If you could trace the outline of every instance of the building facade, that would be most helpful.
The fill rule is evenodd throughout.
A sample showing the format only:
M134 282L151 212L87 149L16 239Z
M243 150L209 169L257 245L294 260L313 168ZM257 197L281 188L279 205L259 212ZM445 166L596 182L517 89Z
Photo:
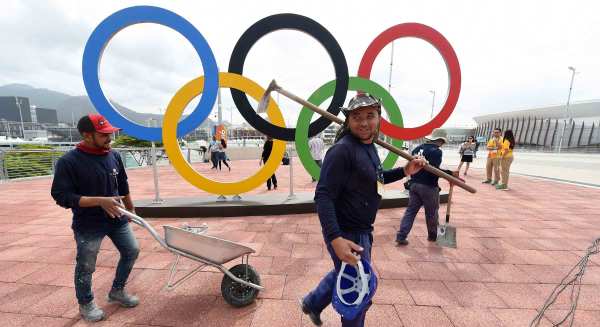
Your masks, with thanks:
M11 122L33 122L30 107L29 99L24 97L6 96L0 96L0 120L3 120Z
M504 130L510 129L514 132L516 143L521 146L553 150L562 149L583 149L600 148L600 99L591 101L584 101L571 104L568 109L565 105L542 107L473 117L477 123L476 136L488 138L495 127Z
M56 110L52 109L37 107L36 106L35 111L36 119L38 123L48 125L58 125L58 121L57 112Z

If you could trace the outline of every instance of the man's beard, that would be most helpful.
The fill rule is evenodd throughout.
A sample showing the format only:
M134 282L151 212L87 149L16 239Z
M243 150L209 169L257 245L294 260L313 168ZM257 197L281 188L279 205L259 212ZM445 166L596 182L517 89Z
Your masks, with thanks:
M364 137L364 138L350 130L350 133L362 141L367 140L369 140L375 142L375 141L379 135L380 130L380 126L378 125L376 129L369 135L371 136Z
M107 141L107 143L102 143L98 142L94 135L93 138L93 142L95 146L95 147L103 149L111 149L111 146L112 140Z

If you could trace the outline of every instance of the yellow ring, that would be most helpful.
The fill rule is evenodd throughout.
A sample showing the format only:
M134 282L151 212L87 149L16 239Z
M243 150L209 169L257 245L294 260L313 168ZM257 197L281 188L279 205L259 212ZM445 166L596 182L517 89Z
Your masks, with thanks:
M253 175L243 180L231 183L214 181L203 176L193 169L183 156L176 137L177 125L184 110L190 101L202 93L204 82L204 77L200 77L189 82L180 89L170 101L165 114L163 124L163 141L166 153L177 172L187 181L198 188L213 194L232 195L241 194L257 187L271 177L281 163L284 155L286 143L280 140L274 140L272 152L265 165ZM219 87L234 88L244 92L259 102L265 91L258 84L243 76L236 74L224 72L219 72ZM281 127L285 127L283 116L275 101L271 101L266 111L271 123Z

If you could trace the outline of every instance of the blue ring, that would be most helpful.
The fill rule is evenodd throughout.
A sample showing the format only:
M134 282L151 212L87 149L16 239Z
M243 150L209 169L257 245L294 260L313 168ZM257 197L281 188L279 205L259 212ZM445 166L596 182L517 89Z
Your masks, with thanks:
M172 12L162 8L150 6L134 6L115 12L100 23L92 33L86 44L83 55L82 71L84 84L90 99L96 110L114 125L122 129L126 133L137 138L152 141L162 141L162 128L141 126L129 120L120 114L108 101L101 88L98 75L99 64L105 47L114 35L123 29L131 25L149 22L169 27L178 32L191 43L201 60L204 73L198 75L204 75L204 90L198 105L190 115L178 123L177 138L182 137L196 128L209 116L216 99L219 86L218 77L218 68L212 50L203 36L194 26L182 17Z

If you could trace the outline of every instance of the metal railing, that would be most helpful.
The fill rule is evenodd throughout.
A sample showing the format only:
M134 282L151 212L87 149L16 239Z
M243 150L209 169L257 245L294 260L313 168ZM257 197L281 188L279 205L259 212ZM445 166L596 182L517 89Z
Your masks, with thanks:
M54 174L56 163L64 154L74 147L71 146L48 149L34 149L13 147L5 148L0 148L0 182L16 181L26 179L42 177L49 177ZM158 166L171 164L163 147L148 147L132 148L113 148L120 154L126 169L132 169L146 167L151 167L154 181L154 198L153 203L158 204L163 202L160 196L159 173ZM181 152L189 163L208 162L210 154L205 147L182 147ZM290 192L287 199L295 198L293 183L293 158L297 155L293 144L287 143L286 152L290 160L289 168L290 172ZM248 146L228 148L233 155L243 160L249 155L259 159L260 151L248 153L239 150L248 150ZM233 196L232 200L242 199L238 196ZM227 199L221 195L222 200ZM259 148L249 147L254 150Z
M18 180L43 176L50 176L54 174L54 170L56 163L60 157L72 148L38 149L0 148L0 181ZM151 166L154 161L157 166L170 164L164 148L157 148L154 151L154 157L152 148L115 148L114 150L120 153L126 169L131 169L141 167ZM204 162L206 158L206 152L201 148L190 148L182 148L182 152L189 163Z

